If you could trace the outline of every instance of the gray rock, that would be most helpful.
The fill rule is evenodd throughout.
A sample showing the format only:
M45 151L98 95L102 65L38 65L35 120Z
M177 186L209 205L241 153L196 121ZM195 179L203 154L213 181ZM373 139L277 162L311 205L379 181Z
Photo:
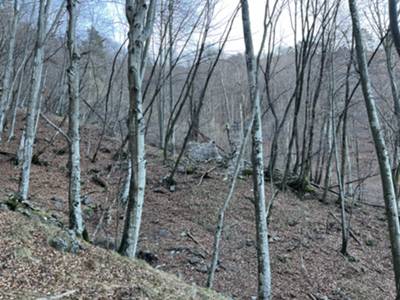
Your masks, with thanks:
M203 265L196 267L196 271L200 272L201 273L208 273L208 268L207 266L203 264Z
M222 157L219 152L218 148L215 143L216 142L212 141L208 143L202 143L192 142L188 143L186 153L187 156L191 159L198 162L214 161L218 161L222 160Z
M8 211L9 209L9 207L4 203L0 203L0 211Z
M201 263L202 261L200 258L196 257L192 257L188 259L188 262L192 265L196 265Z
M62 252L66 252L74 254L76 254L83 248L76 237L75 233L70 230L66 232L59 232L59 234L51 238L50 238L48 242L50 246L57 250Z
M89 195L84 195L81 199L81 204L84 205L90 205L94 203L94 202L93 198Z
M52 196L54 197L51 197L51 201L55 203L54 204L56 208L56 209L61 210L63 209L64 203L64 199L60 197L56 196Z
M54 237L49 240L49 245L55 249L62 252L68 252L68 248L69 248L68 244L66 240L60 237Z
M163 229L163 228L159 230L158 235L161 237L166 237L170 235L170 231L166 229Z

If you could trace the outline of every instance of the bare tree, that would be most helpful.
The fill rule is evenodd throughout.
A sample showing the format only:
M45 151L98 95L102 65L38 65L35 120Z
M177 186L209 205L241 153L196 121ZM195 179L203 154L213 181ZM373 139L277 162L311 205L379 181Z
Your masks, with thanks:
M131 164L132 169L129 196L125 219L124 228L119 252L123 255L130 257L136 256L140 228L145 189L146 179L145 140L145 121L143 113L142 84L146 61L147 52L154 21L154 12L157 0L150 0L150 4L145 0L126 0L126 16L129 24L128 41L128 70L129 92L130 105L129 114L129 144Z
M389 8L390 28L393 38L394 43L397 51L400 57L400 31L398 23L398 12L397 5L398 1L394 0L388 0Z
M8 49L7 59L3 79L3 85L1 90L0 105L0 144L2 140L2 134L7 112L9 108L12 94L12 73L14 62L14 54L16 39L17 26L19 18L18 5L18 0L14 0L13 13L11 21L9 42Z
M23 146L21 177L19 187L19 197L23 200L27 200L28 196L29 188L30 175L33 145L35 137L36 122L39 109L40 94L42 78L44 57L44 48L47 19L47 14L51 0L39 0L39 8L35 46L34 51L33 69L31 81L31 92L28 100L26 121L23 135L21 139Z
M76 22L77 18L76 11L77 0L68 0L67 4L67 8L69 16L68 23L68 30L67 34L68 38L69 66L67 73L68 77L69 111L69 129L68 133L69 139L69 170L70 174L69 181L69 218L70 228L74 230L79 237L84 233L84 225L81 208L81 188L80 184L81 179L80 156L80 140L79 127L80 113L79 86L79 62L80 56L76 41Z
M355 0L349 0L349 5L352 19L354 40L355 38L356 53L360 75L363 94L367 110L370 128L374 142L379 165L383 190L383 194L385 202L386 212L388 221L392 255L396 286L397 295L396 299L400 299L400 226L399 222L395 191L393 184L392 175L388 152L382 132L380 123L374 98L373 98L368 69L364 43L359 18L358 7Z
M250 95L255 113L252 130L252 153L253 183L256 223L257 250L258 266L258 297L260 300L271 299L271 277L269 251L265 193L264 172L264 161L263 142L261 116L260 99L258 76L258 63L255 58L253 44L248 4L247 0L241 0L242 8L242 13L243 31L246 49L246 62L247 66Z

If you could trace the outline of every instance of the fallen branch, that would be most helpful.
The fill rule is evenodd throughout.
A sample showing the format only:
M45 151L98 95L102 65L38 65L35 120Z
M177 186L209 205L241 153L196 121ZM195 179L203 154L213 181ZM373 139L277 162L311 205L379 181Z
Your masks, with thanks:
M358 202L358 203L368 206L379 208L383 208L384 210L385 206L383 205L370 203L361 201Z
M189 237L195 244L199 246L202 251L204 251L207 255L211 255L209 253L197 240L190 232L186 232L187 237Z
M380 175L380 173L372 173L360 178L355 179L344 183L346 185L352 184L353 183L362 182L370 178L375 177ZM330 189L334 188L338 188L340 186L337 184L335 185L329 186ZM394 169L391 170L394 171Z
M208 176L210 176L208 175L218 167L215 166L211 168L204 173L201 177L199 182L197 186L200 186L202 183L205 177L206 178Z
M65 297L71 296L73 294L77 292L77 290L71 290L69 291L68 291L64 293L52 296L45 297L39 298L35 299L37 300L56 300L61 299Z
M362 247L363 246L362 244L351 229L352 228L348 228L350 236ZM331 212L329 212L329 216L330 214L340 225L341 221Z
M11 159L15 159L17 157L15 153L8 152L0 150L0 155L2 155L10 157Z

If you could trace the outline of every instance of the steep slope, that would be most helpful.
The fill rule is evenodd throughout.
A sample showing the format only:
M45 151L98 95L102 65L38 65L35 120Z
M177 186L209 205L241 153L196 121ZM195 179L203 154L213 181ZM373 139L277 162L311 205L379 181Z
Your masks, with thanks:
M225 298L210 291L186 284L174 276L151 268L147 263L137 260L130 260L120 256L114 252L105 250L86 243L82 244L82 248L75 254L59 251L49 245L54 239L63 235L62 230L56 226L22 215L21 213L2 210L0 214L0 299L28 299L47 298L52 299L56 297L72 299L154 299L223 299Z
M381 193L372 189L380 185L378 177L372 177L365 193L368 198L358 202L352 207L351 227L358 242L351 238L349 246L350 257L340 256L340 223L331 215L340 216L340 211L333 193L327 204L321 203L317 194L300 198L291 192L281 193L276 197L269 224L274 299L345 299L393 299L395 293L386 220L382 204ZM169 166L163 164L161 151L154 147L147 146L148 176L142 226L139 249L157 256L152 265L163 271L174 274L186 282L203 286L206 281L207 265L210 259L217 215L228 189L228 183L225 179L226 170L207 164L180 169L177 175L177 190L171 193L161 185L162 178L168 174ZM93 163L87 154L93 154L100 130L85 126L81 131L82 137L82 192L86 200L83 210L90 236L95 243L113 249L119 242L125 207L117 201L118 191L122 184L125 173L122 167L122 161L112 159L120 144L117 138L106 137L97 161ZM256 294L257 268L253 206L252 201L252 184L250 178L243 178L239 181L235 198L227 211L220 263L216 277L215 290L238 299L249 299ZM31 202L55 216L66 225L67 219L67 187L68 181L66 144L60 133L54 140L55 130L41 120L35 151L45 149L39 163L32 166ZM0 199L4 199L17 188L19 171L11 161L12 156L0 152ZM23 287L31 282L33 291L39 285L33 273L23 281L14 283L14 287ZM1 145L0 150L7 153L15 153L18 143L18 138L10 144ZM118 275L119 263L107 280L114 283L114 273L117 279L127 275ZM364 160L366 167L363 174L371 173L370 158ZM62 119L52 116L53 123L60 124ZM269 183L266 188L267 200L271 197ZM100 252L114 258L112 252ZM56 280L62 280L62 276L74 276L64 273ZM202 178L207 170L213 170L208 175ZM102 269L98 264L94 264L94 269ZM67 289L51 291L59 293ZM374 205L365 205L366 200ZM20 130L23 123L19 120ZM4 237L13 238L5 233ZM106 268L112 268L111 262Z

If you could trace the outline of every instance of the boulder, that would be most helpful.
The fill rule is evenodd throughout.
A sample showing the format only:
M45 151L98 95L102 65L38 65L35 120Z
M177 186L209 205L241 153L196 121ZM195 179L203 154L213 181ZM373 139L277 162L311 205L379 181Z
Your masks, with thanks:
M197 162L218 161L222 160L222 157L214 141L212 141L207 143L189 142L187 146L186 154L190 159L195 161Z

